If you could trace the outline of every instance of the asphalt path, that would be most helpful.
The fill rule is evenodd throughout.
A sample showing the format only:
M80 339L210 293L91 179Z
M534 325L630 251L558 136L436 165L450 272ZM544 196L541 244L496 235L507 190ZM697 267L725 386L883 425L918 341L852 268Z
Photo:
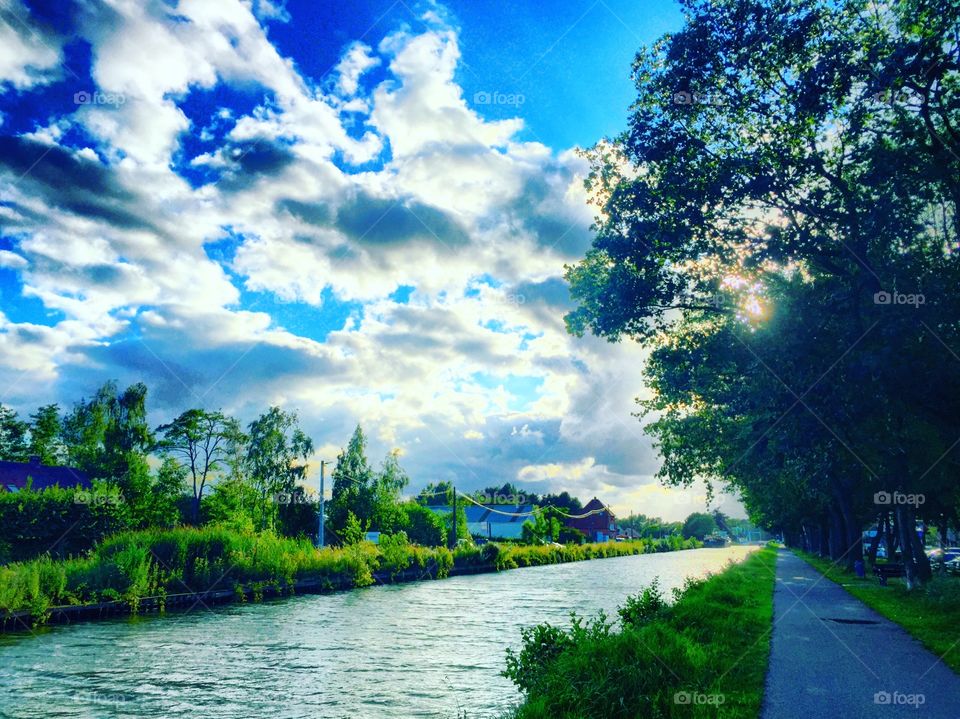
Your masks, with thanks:
M884 717L914 717L925 719L960 719L960 677L898 625L881 616L789 551L780 551L777 563L771 650L762 715L763 719L818 719L825 716L849 719ZM952 651L960 652L960 627L956 628L958 644Z

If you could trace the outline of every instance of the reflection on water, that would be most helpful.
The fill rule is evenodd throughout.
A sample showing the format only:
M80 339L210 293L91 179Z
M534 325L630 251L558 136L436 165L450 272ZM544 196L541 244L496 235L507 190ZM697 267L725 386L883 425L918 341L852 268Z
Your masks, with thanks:
M188 613L49 628L34 635L0 636L0 716L13 718L60 717L80 718L161 717L229 718L452 717L463 711L469 718L495 716L520 700L512 684L498 674L504 667L504 648L517 645L520 627L547 621L564 624L570 611L591 615L601 609L612 615L623 599L658 576L666 592L687 578L719 570L731 559L740 560L750 549L731 547L607 559L456 578L441 581L378 587L332 595L286 599L263 604L230 605L210 611L199 607Z

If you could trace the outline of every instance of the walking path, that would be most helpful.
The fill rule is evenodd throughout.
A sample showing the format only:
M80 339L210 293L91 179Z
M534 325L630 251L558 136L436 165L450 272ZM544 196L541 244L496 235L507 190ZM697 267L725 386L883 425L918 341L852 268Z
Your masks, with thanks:
M792 719L908 717L927 719L960 719L960 677L900 627L881 616L787 550L780 552L777 563L771 650L762 715L763 719Z

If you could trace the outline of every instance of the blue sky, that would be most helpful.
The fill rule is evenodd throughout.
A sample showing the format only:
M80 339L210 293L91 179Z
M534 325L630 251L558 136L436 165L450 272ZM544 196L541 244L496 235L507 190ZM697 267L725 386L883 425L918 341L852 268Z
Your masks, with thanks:
M623 130L634 91L628 73L636 49L681 25L679 6L672 2L343 2L142 2L37 6L14 0L0 22L0 399L23 412L52 400L68 405L107 379L147 382L157 423L190 406L225 409L247 422L271 403L297 410L318 447L317 459L333 459L358 421L370 433L375 461L396 446L417 486L447 478L466 489L513 480L534 489L600 496L618 508L677 518L703 507L703 488L669 492L656 484L657 457L630 411L643 386L638 348L569 337L561 319L570 306L562 271L589 247L592 214L582 183L587 166L576 150Z

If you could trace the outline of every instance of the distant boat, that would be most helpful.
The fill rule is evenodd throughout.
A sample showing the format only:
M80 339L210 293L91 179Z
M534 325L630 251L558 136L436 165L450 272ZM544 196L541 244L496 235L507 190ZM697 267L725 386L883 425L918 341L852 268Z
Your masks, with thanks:
M703 542L703 546L706 548L720 548L725 547L731 544L730 540L725 536L717 534L712 534L704 537Z

